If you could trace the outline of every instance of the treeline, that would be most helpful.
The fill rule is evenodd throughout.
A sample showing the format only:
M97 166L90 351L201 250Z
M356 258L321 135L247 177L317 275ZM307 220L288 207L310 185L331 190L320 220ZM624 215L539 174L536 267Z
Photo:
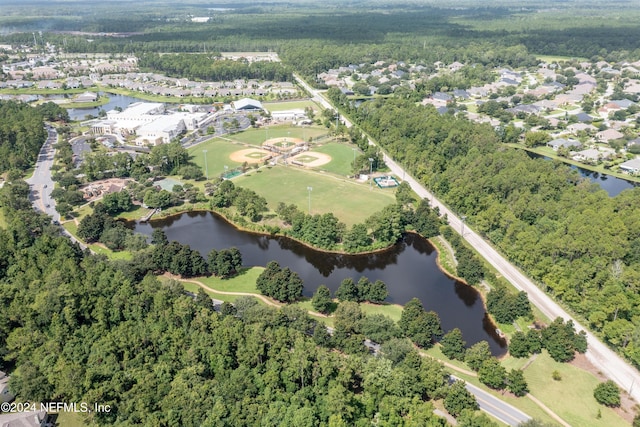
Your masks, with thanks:
M205 81L233 81L237 79L246 80L273 81L277 82L292 81L292 73L280 62L257 61L253 62L222 59L220 53L204 54L185 54L163 55L147 53L140 56L138 64L143 69L147 69L174 77Z
M347 302L335 315L335 337L298 307L277 309L260 305L251 297L238 298L233 306L225 304L221 312L214 312L211 300L201 291L193 299L177 281L159 282L145 265L145 250L131 260L112 261L83 252L50 225L50 219L33 211L20 184L11 182L0 191L0 200L6 217L13 220L0 233L0 369L9 370L12 390L24 401L80 401L110 405L112 411L87 415L87 421L100 425L157 423L187 426L214 425L245 426L366 425L375 422L400 426L447 425L445 420L434 415L431 400L444 399L446 408L462 422L487 424L486 416L475 414L476 400L460 386L448 387L448 374L440 363L430 358L422 358L412 347L399 341L383 346L382 357L368 357L360 334L380 323L373 315L368 323L356 303ZM332 350L333 346L350 352L349 358Z
M531 159L522 152L504 147L495 131L488 125L472 123L462 117L438 114L434 109L398 99L365 102L357 109L351 109L347 102L343 108L402 165L450 206L453 211L467 216L467 222L500 249L510 259L535 279L550 293L586 319L592 328L640 366L640 326L637 308L637 290L640 286L640 223L636 220L639 207L638 189L628 190L612 198L596 185L580 178L575 171L559 163Z
M0 101L0 137L0 174L13 169L23 171L33 166L37 158L40 149L47 138L47 132L43 125L43 115L40 110L31 107L26 104L10 101Z
M367 218L364 223L355 224L349 229L331 213L311 215L305 213L292 204L279 203L275 211L283 221L286 228L273 230L306 242L323 249L335 250L341 247L345 252L354 253L387 247L397 242L407 230L414 230L420 233L425 238L433 237L439 234L439 228L442 222L437 213L429 205L428 200L421 200L415 207L413 203L405 203L401 192L395 204L389 205Z
M585 353L587 349L587 343L586 334L582 331L576 334L573 322L569 321L565 323L562 318L557 318L549 325L540 329L531 329L525 333L521 331L516 331L512 336L509 347L509 353L513 356L518 358L529 357L530 355L540 353L542 348L546 348L552 358L558 362L568 362L574 359L576 352L581 353Z

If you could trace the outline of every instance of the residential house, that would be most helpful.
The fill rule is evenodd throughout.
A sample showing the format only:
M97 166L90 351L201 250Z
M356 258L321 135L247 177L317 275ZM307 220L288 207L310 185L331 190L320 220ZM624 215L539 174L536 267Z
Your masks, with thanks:
M557 151L561 148L565 148L567 149L574 148L578 149L582 148L582 144L580 141L569 139L558 138L548 142L546 145L550 147L555 151Z
M610 158L613 153L614 155L614 150L604 150L592 149L588 149L575 153L572 159L579 161L596 163L600 161L600 160L604 160Z
M631 174L636 174L640 173L640 158L637 157L635 158L627 161L619 165L619 169L624 172Z
M28 412L0 413L0 427L43 427L52 425L49 421L48 414L44 411L30 411Z
M584 123L590 123L594 120L593 119L591 116L584 112L581 112L575 115L575 116L579 122Z
M567 126L567 130L572 133L576 134L577 132L584 131L588 133L591 133L596 131L598 129L594 126L586 123L574 123Z
M79 102L94 102L98 99L98 95L96 93L90 92L86 92L82 94L81 94L76 97L74 101Z
M596 140L603 142L608 142L612 140L620 139L624 137L624 134L614 129L608 129L603 131L597 132L595 136Z

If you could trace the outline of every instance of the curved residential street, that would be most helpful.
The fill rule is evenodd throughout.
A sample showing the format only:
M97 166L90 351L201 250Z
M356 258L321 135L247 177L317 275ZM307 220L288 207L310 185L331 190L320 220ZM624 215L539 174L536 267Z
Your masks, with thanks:
M465 386L468 391L475 396L481 410L491 415L507 425L515 427L531 419L528 415L496 397L469 383L465 383ZM460 380L452 375L451 378L456 380Z

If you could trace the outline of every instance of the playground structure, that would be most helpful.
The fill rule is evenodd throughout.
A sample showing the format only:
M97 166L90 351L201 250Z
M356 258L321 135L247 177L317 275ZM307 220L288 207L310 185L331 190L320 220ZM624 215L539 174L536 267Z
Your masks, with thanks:
M379 188L390 188L397 187L399 184L395 177L391 176L379 176L381 177L377 177L373 178L374 181Z

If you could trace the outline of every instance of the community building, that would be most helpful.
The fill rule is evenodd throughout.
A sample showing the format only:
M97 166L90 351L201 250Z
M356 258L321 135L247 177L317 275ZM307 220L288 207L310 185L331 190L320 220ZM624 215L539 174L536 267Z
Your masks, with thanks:
M198 129L208 114L203 112L189 112L165 113L165 106L161 103L152 103L141 102L132 104L125 111L110 110L107 114L107 119L92 124L92 133L97 134L115 134L126 138L132 136L136 136L136 145L156 145L169 142L174 138L186 131Z

